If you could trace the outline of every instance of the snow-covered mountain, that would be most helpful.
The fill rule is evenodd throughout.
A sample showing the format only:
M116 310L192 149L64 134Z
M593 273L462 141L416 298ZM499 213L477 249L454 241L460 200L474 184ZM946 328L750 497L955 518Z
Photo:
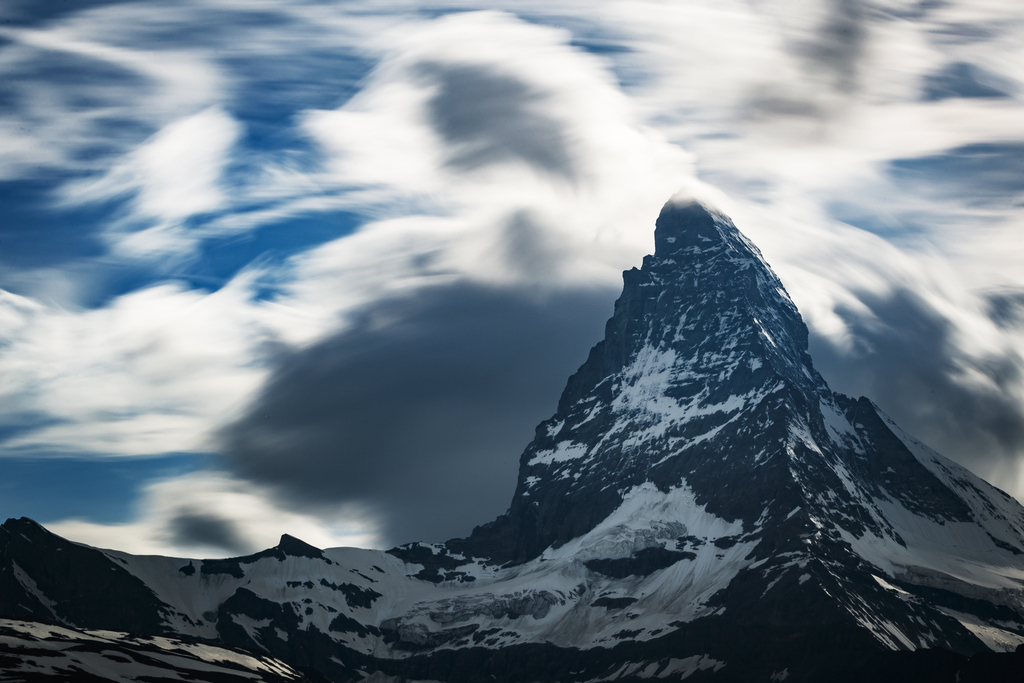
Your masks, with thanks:
M657 219L655 254L624 275L624 287L603 339L568 383L554 417L542 423L521 458L518 486L508 512L468 537L437 545L411 544L387 552L346 548L320 550L286 535L277 547L246 557L212 561L140 556L88 548L54 536L30 520L10 520L0 528L0 615L77 627L182 637L250 649L342 682L369 676L448 681L749 680L993 680L1009 671L1024 672L1024 656L971 654L1014 651L1024 640L1024 509L1016 501L904 433L866 398L854 399L830 391L807 354L807 330L779 279L729 219L699 204L668 204Z
M213 683L310 683L302 673L271 657L174 637L157 637L110 631L83 630L32 621L0 619L0 681L65 681L69 682L143 680L149 683L170 683L174 681L199 681Z

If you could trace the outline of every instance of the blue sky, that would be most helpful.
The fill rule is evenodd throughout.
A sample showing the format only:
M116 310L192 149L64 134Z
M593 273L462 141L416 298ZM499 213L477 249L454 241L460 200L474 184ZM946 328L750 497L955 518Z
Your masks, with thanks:
M651 250L654 217L677 191L713 203L732 215L779 273L808 323L815 362L835 389L872 398L909 431L1018 497L1024 496L1024 200L1024 11L1015 2L802 2L690 2L496 3L339 2L241 3L213 0L182 3L118 2L14 3L0 30L0 372L0 515L30 516L73 539L138 552L221 555L269 546L285 531L319 545L378 545L459 536L504 511L513 489L518 455L601 330L621 283L620 274Z

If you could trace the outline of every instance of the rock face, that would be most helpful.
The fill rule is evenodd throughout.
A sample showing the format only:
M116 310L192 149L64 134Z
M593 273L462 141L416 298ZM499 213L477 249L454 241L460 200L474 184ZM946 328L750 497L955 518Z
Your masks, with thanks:
M0 670L5 681L66 681L70 683L109 680L142 680L152 683L179 681L199 681L213 683L310 683L311 679L281 662L265 656L172 637L150 637L110 631L88 631L28 621L0 619ZM320 678L313 671L314 681Z
M286 535L277 547L248 557L211 561L139 557L75 546L27 520L9 520L0 531L0 615L83 627L181 635L267 653L293 666L315 669L332 680L356 680L371 674L443 681L750 680L984 680L1020 669L1023 658L1008 653L1024 642L1024 509L1013 499L906 435L865 398L855 400L832 392L811 364L805 326L778 278L729 219L698 204L668 204L657 221L655 254L624 275L624 288L602 340L566 386L555 415L540 425L521 459L517 488L508 513L469 536L438 545L412 544L386 552L314 548Z

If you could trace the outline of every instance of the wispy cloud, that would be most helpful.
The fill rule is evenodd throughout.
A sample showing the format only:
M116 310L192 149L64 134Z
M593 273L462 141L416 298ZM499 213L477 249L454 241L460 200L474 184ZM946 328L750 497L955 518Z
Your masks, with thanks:
M184 221L199 214L210 213L227 208L230 202L223 181L224 170L231 160L231 152L241 133L239 124L219 108L209 108L198 113L167 124L99 178L69 184L64 189L66 201L93 202L128 199L128 212L106 229L106 238L111 242L114 254L129 258L167 258L189 253L198 238L190 236Z
M54 310L8 294L0 303L1 315L9 321L0 355L4 381L0 388L0 410L6 413L33 411L52 417L37 429L26 430L3 441L7 454L84 454L122 456L203 450L211 426L239 409L245 396L258 386L266 371L260 361L272 353L273 329L259 323L258 310L250 305L244 277L213 294L206 295L167 285L144 289L118 298L111 306L84 312Z

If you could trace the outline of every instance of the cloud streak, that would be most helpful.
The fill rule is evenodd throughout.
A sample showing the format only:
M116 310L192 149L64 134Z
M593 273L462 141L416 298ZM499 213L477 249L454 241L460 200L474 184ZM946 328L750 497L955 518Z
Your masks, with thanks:
M70 184L64 194L76 202L99 202L131 197L129 212L109 229L106 236L113 244L113 252L130 258L178 257L189 252L196 238L189 236L185 221L196 214L212 213L225 208L229 203L223 184L224 171L231 160L230 154L242 132L239 124L222 110L215 107L167 124L99 179Z

